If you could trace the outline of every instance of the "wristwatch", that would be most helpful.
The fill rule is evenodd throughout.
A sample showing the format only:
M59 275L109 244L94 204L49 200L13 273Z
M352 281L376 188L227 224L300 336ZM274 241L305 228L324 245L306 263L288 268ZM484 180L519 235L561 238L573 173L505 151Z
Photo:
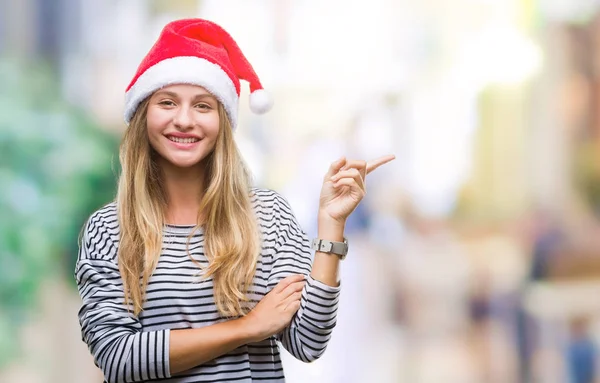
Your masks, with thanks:
M316 251L326 253L330 253L338 255L341 260L345 259L348 252L348 241L344 236L344 242L339 242L331 241L317 238L313 239L311 248Z

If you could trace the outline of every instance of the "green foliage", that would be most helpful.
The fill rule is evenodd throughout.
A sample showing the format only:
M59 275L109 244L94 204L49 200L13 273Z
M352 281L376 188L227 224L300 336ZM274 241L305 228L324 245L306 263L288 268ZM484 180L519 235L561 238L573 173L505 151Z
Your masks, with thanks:
M584 200L594 212L596 215L600 215L600 153L596 144L590 140L580 145L577 149L574 164L574 169L575 183Z
M117 152L117 138L102 130L80 111L66 104L60 97L60 88L51 71L41 64L24 63L5 59L0 61L0 152L0 367L13 357L18 349L18 327L34 307L36 294L43 279L53 275L66 275L71 281L78 248L78 236L83 223L92 211L113 198L115 182L111 164Z

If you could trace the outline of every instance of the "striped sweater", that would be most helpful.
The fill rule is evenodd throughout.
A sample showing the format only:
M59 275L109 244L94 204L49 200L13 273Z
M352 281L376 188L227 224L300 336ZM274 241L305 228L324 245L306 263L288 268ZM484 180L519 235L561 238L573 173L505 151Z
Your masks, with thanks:
M87 343L97 365L103 371L106 382L140 382L149 381L172 382L241 382L262 381L284 382L284 376L278 342L297 359L307 362L314 361L324 352L336 322L339 287L330 287L309 277L312 261L308 239L300 227L287 201L273 190L253 189L252 201L262 233L262 249L258 260L255 278L249 297L252 301L258 301L286 276L299 273L307 275L305 288L302 293L301 307L287 328L277 335L256 343L247 344L211 361L171 377L169 362L169 348L170 330L208 326L226 320L220 316L214 303L212 280L199 278L199 267L190 258L190 254L199 264L207 265L207 259L203 250L204 236L202 230L197 230L191 238L188 255L185 246L194 227L165 225L163 235L163 249L156 268L149 281L144 309L137 318L124 307L124 294L117 261L119 238L116 204L112 203L95 212L86 223L75 271L75 275L82 303L79 315L83 341Z

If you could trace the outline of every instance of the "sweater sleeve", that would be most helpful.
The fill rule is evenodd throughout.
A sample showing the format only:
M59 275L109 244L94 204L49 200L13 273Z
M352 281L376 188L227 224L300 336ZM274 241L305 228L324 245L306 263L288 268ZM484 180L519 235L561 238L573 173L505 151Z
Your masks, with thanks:
M94 358L96 365L102 369L106 382L137 382L170 377L169 356L169 330L143 332L140 322L124 305L123 287L116 261L116 254L115 235L110 233L110 226L103 221L102 217L96 214L87 223L82 239L75 271L75 275L82 304L78 314L83 340L88 346Z
M293 274L304 274L306 278L306 283L302 292L301 307L288 326L277 337L287 351L291 353L295 358L305 362L311 362L317 359L324 353L336 323L336 317L340 291L340 287L334 287L326 285L314 279L310 275L312 264L312 254L308 238L297 221L288 202L281 196L277 194L274 206L274 211L277 233L277 241L275 245L274 263L269 278L269 287L273 288L281 279Z

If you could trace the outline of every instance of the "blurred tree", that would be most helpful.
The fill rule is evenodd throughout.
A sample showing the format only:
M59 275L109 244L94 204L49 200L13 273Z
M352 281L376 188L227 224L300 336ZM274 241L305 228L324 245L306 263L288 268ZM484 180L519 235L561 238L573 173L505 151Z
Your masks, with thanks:
M18 353L18 326L24 322L35 306L36 294L44 278L62 276L72 281L74 263L77 257L79 232L88 215L94 210L111 199L114 194L115 177L110 165L117 151L117 138L100 129L84 113L69 106L61 99L59 85L49 67L42 64L0 58L0 175L0 368Z
M582 194L584 200L590 207L598 218L600 218L600 153L597 144L590 140L586 140L577 147L574 165L574 169L575 183L578 189Z

